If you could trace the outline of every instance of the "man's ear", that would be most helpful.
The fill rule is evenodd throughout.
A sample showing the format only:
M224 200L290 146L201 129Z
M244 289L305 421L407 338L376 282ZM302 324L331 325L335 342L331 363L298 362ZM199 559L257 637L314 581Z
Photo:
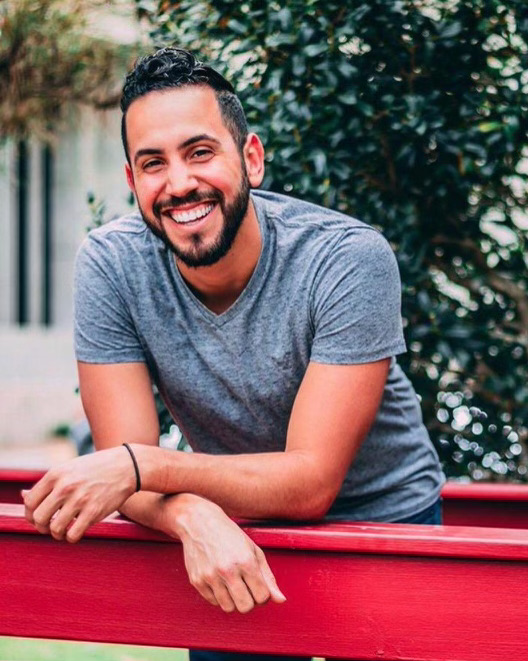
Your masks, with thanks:
M265 168L264 163L264 149L260 138L254 133L250 133L247 137L243 152L249 181L252 188L257 188L261 183L264 177Z
M135 188L134 180L132 170L128 162L125 165L125 169L127 182L130 189L134 194L136 193Z

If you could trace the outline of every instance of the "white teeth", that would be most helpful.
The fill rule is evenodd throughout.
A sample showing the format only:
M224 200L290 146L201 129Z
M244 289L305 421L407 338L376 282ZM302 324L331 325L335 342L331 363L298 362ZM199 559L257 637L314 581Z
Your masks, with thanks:
M173 211L168 213L173 220L178 223L184 224L201 218L208 214L213 208L215 204L209 204L211 205L201 206L194 210L177 213Z

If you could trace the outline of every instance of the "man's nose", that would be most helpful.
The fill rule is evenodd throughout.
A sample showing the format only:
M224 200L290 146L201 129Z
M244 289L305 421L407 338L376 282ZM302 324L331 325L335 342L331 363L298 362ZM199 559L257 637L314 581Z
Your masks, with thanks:
M188 168L181 164L174 164L167 170L166 193L175 197L183 197L190 192L196 189L198 185L196 177L190 172Z

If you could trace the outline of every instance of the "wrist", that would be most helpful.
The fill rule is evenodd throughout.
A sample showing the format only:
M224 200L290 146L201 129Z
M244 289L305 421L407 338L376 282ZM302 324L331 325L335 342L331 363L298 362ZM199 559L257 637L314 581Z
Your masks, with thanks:
M140 443L126 443L127 447L135 459L138 473L140 486L143 491L150 491L160 493L164 493L164 486L165 482L164 475L160 474L165 471L165 462L162 455L163 451L157 446ZM137 479L135 475L134 481L134 485L137 486ZM135 467L132 462L131 470L134 471Z
M135 479L135 491L138 492L141 490L141 478L138 463L134 452L128 443L123 443L122 445L127 451L129 455L134 469Z
M210 501L191 493L182 493L163 497L160 515L160 520L161 530L170 536L176 536L183 542L187 539L194 537L194 530L197 524L204 518L209 519L215 513L223 513L220 507Z

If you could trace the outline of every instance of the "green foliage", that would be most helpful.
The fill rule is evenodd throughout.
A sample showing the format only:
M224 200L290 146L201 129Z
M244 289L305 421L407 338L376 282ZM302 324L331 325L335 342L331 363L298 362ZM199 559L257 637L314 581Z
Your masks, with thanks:
M101 226L111 218L107 218L107 208L104 200L97 198L93 192L89 192L87 195L87 200L90 216L90 222L86 229L88 231Z
M45 139L52 138L52 131L68 106L68 102L88 103L96 107L105 108L116 105L120 97L119 81L131 58L131 47L121 47L90 35L88 27L90 11L109 3L102 0L1 0L0 5L0 139L10 136L22 138L32 134Z
M525 479L527 468L528 387L527 382L528 314L525 204L528 166L522 159L526 146L528 14L524 0L375 0L364 2L333 0L244 1L237 3L221 0L136 0L138 14L151 20L153 41L158 45L175 44L187 47L214 61L236 83L253 128L261 135L267 149L266 187L345 211L381 228L397 252L403 283L403 309L409 352L401 361L421 397L425 420L450 476L469 475L476 479Z

